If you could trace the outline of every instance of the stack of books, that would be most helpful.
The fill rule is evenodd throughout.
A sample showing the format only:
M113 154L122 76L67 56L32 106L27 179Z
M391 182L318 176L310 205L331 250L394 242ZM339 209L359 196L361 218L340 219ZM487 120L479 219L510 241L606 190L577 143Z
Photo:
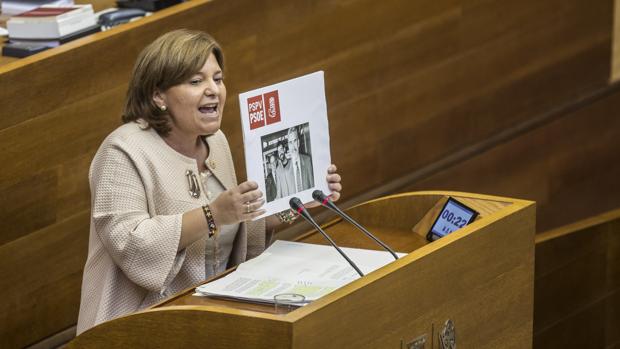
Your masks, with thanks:
M9 35L9 41L3 48L3 56L24 57L51 47L100 31L101 29L91 4L86 5L60 6L45 5L12 17L6 22Z

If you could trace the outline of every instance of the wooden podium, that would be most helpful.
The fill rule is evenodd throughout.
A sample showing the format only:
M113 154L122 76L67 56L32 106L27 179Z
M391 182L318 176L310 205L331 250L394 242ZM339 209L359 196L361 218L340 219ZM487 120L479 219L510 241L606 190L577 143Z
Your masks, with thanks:
M454 323L457 348L528 348L532 346L535 212L535 204L531 201L456 192L415 192L385 197L367 202L347 210L349 214L394 249L408 255L306 306L285 314L275 314L273 307L269 306L192 296L193 287L147 310L99 325L76 337L67 348L395 348L413 348L412 342L417 339L425 342L423 348L440 348L439 335L448 319ZM424 238L432 215L449 195L479 212L479 218L467 226L430 244ZM379 249L371 240L344 221L336 220L326 225L326 230L340 246ZM304 242L324 244L322 236L314 231L298 239Z

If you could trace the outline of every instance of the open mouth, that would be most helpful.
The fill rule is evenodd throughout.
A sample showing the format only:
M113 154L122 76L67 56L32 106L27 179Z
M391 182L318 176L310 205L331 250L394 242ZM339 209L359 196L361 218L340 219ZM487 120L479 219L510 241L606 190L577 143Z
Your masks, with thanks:
M217 113L218 104L216 103L212 103L214 104L206 104L199 107L198 109L201 113L208 114Z

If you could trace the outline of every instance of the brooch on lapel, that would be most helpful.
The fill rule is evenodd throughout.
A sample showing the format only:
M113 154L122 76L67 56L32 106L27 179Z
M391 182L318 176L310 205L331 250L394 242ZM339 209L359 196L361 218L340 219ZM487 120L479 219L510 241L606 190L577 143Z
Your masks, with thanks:
M192 170L187 170L186 172L186 176L188 183L188 191L191 197L194 198L199 198L201 192L199 184L195 174L194 174Z

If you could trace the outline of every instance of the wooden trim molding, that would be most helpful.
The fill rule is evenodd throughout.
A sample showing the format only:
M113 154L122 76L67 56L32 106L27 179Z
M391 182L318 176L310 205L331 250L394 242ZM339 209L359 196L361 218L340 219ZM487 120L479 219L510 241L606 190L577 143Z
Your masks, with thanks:
M65 345L76 336L76 326L74 325L64 330L54 334L36 343L25 348L26 349L42 349L57 348L61 348Z

